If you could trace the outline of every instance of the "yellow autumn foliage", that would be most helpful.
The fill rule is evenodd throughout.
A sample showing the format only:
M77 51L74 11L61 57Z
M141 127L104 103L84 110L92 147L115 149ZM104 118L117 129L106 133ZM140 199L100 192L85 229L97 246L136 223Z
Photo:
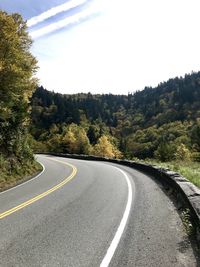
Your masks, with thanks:
M100 137L96 145L94 146L93 150L93 154L96 156L111 158L121 158L122 156L121 152L110 142L108 137L105 135L104 135Z

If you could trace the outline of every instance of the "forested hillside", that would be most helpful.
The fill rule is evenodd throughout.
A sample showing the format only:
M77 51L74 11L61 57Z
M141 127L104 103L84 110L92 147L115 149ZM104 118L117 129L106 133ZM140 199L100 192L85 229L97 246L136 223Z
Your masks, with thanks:
M164 161L180 157L193 157L197 160L200 146L200 71L180 78L176 78L160 84L155 88L147 87L142 91L127 95L98 95L86 94L64 95L48 91L42 87L39 87L34 94L32 100L32 123L31 132L35 138L34 144L36 150L48 150L72 153L87 153L98 154L94 147L98 145L102 138L106 138L111 147L112 156L122 156L130 158L137 157L143 159L156 157Z

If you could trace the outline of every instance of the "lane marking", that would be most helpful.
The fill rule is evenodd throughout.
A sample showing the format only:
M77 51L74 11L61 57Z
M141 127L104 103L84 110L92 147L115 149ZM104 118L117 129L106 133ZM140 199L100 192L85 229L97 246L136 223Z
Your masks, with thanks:
M43 169L39 174L28 180L12 187L1 192L0 191L0 195L12 190L24 185L36 179L43 174L45 170L45 166L41 163L39 161L39 163L42 167Z
M122 219L113 239L105 255L103 260L100 265L100 267L108 267L111 261L114 254L119 243L127 223L131 208L133 196L132 188L131 184L130 179L126 173L126 172L120 169L120 168L114 167L117 169L123 174L126 180L128 188L128 197L126 206Z
M77 173L77 169L74 165L61 161L54 159L48 158L51 160L56 161L60 163L64 164L71 167L72 169L72 173L60 183L57 185L51 188L43 193L42 193L38 195L33 198L29 199L29 200L24 202L19 205L12 208L2 213L0 213L0 219L2 219L21 209L22 209L43 198L53 192L57 190L62 187L75 177L76 173Z

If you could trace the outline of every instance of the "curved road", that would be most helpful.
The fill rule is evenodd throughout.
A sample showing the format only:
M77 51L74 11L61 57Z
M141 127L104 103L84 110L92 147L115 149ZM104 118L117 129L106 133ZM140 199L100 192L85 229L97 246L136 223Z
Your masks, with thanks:
M6 191L0 194L0 266L68 266L72 267L87 266L96 267L117 266L121 267L128 266L142 267L147 266L185 266L189 267L198 266L192 248L185 232L178 214L173 204L163 192L161 186L148 176L130 168L104 162L76 160L49 156L38 156L38 160L45 166L42 174L26 183Z

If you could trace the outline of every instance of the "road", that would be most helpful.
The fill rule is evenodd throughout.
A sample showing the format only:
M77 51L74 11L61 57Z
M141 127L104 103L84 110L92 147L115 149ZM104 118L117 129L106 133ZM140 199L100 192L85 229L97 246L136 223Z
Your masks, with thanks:
M198 266L194 253L177 212L172 202L164 193L161 186L153 179L133 169L126 167L104 162L78 160L39 155L38 159L45 167L42 174L26 183L0 194L0 266L67 266L74 267L99 266L103 267L110 266L133 266L137 267L156 266L170 267L175 266L185 266L189 267Z

